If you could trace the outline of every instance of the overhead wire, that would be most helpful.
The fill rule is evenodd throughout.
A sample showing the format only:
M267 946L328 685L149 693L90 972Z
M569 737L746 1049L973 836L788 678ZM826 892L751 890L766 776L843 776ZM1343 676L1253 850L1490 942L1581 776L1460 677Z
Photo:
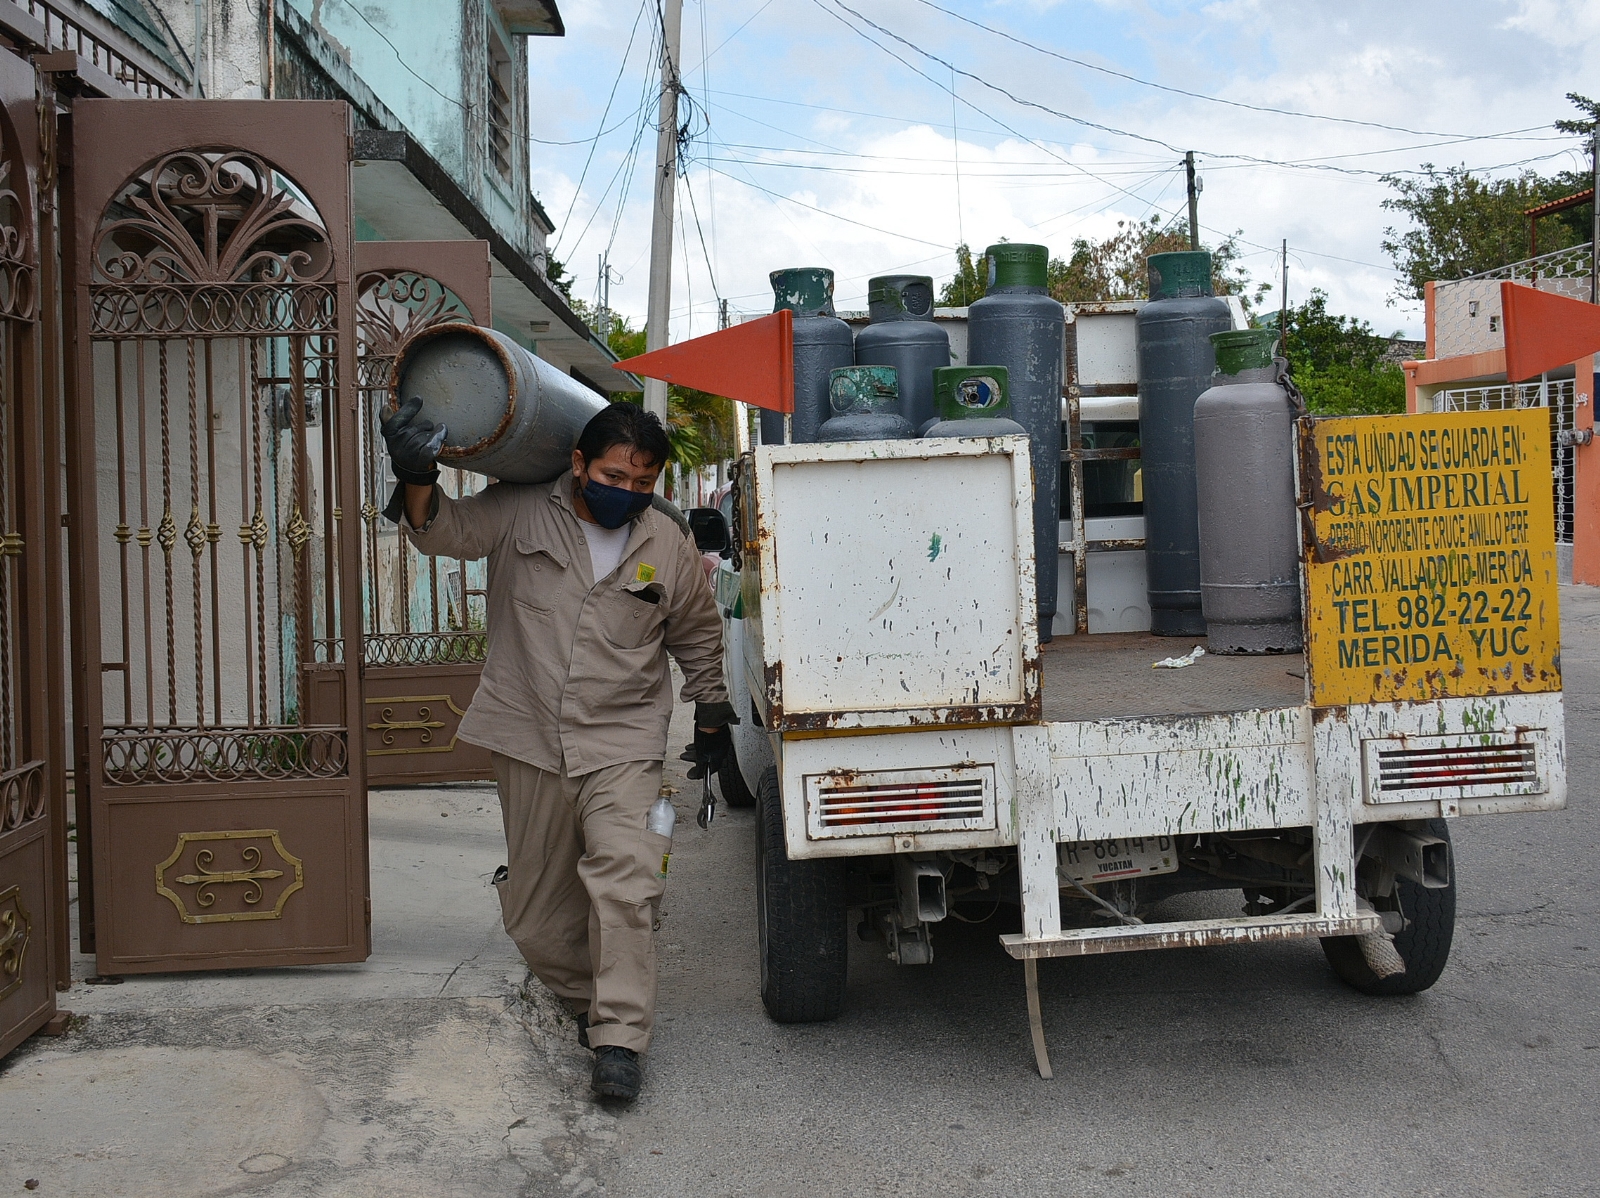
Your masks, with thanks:
M627 66L637 34L648 0L641 0L625 49L599 122L599 129L589 143L589 149L559 234L551 253L557 252L580 195L599 142L606 132L605 124Z
M1542 125L1500 134L1476 135L1449 134L1433 130L1419 130L1380 122L1308 112L1227 99L1156 82L1055 51L979 21L929 0L916 0L916 2L968 25L1049 57L1146 87L1211 103L1263 113L1366 127L1418 136L1438 136L1480 140L1506 138L1517 134L1551 127Z

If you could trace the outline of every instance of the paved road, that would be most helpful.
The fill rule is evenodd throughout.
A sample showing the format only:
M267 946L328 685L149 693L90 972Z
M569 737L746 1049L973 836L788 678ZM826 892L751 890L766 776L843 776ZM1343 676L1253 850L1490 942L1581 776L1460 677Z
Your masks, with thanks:
M781 1028L764 1019L757 995L753 901L753 816L736 812L705 835L689 824L676 841L662 952L661 1023L643 1102L619 1121L618 1155L607 1189L618 1195L1006 1194L1011 1195L1574 1195L1600 1192L1600 904L1593 885L1600 848L1596 763L1588 747L1600 707L1600 591L1568 588L1563 595L1571 805L1563 814L1471 819L1455 825L1460 911L1453 961L1438 985L1416 998L1369 1000L1336 982L1314 942L1042 962L1044 1015L1058 1077L1050 1083L1036 1077L1027 1040L1020 966L999 950L992 925L939 927L933 966L893 967L874 944L855 945L847 1015L832 1025ZM1230 915L1236 899L1211 896Z
M610 1194L633 1198L873 1195L1538 1195L1600 1194L1600 909L1591 880L1600 846L1596 764L1587 749L1600 709L1600 591L1566 589L1563 597L1572 806L1562 814L1469 820L1456 825L1462 909L1454 961L1434 990L1412 999L1368 1000L1335 982L1314 943L1181 951L1042 963L1045 1016L1058 1078L1044 1083L1032 1072L1019 967L998 949L995 924L940 927L932 967L894 968L872 944L856 944L848 1013L834 1025L781 1028L766 1021L756 994L752 817L728 812L708 834L693 827L694 792L671 762L681 819L663 925L660 1028L642 1103L618 1115L587 1100L587 1058L541 988L526 989L487 880L504 855L492 791L464 787L373 794L374 957L364 965L130 978L120 987L75 987L63 1000L85 1018L64 1040L34 1040L0 1064L0 1191L126 1198L435 1198Z

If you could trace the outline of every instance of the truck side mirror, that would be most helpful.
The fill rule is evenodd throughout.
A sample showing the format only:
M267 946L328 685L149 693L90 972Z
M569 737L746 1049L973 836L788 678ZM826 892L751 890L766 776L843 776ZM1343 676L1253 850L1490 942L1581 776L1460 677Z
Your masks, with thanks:
M717 553L727 549L730 543L728 526L721 512L714 508L693 508L686 513L697 548L702 552Z

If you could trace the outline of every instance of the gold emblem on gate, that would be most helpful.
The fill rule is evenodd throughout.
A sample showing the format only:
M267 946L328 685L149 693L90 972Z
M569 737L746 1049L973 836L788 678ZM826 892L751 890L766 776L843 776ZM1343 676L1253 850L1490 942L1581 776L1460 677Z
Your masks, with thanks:
M13 885L0 893L0 1000L4 1000L21 986L23 981L22 972L26 950L31 936L31 918L21 901L19 885Z
M277 829L181 832L172 854L155 868L156 890L174 904L183 922L193 924L279 919L289 897L304 887L302 861L285 850Z
M367 724L368 731L379 733L379 740L386 748L368 748L369 756L452 752L456 746L457 736L453 733L446 744L433 744L435 731L446 727L446 721L434 718L433 709L425 704L441 703L459 720L466 712L455 705L451 694L419 696L391 696L369 697L364 701L368 706L381 705L378 720ZM394 747L396 733L417 732L417 744L410 747ZM416 705L415 719L396 719L395 705Z

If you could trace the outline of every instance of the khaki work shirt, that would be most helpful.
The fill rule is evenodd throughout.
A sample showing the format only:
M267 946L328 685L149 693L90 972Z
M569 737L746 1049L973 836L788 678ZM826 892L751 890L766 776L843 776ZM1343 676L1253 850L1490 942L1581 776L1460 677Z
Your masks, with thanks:
M619 567L604 579L595 580L583 522L572 507L570 474L552 483L540 485L497 483L464 499L452 499L436 488L437 514L420 532L403 519L400 525L420 553L469 559L487 556L487 656L477 691L459 727L460 738L545 770L579 776L616 763L664 759L672 700L667 653L677 660L686 679L681 696L686 702L727 702L721 655L721 623L697 551L678 525L651 508L633 520Z

